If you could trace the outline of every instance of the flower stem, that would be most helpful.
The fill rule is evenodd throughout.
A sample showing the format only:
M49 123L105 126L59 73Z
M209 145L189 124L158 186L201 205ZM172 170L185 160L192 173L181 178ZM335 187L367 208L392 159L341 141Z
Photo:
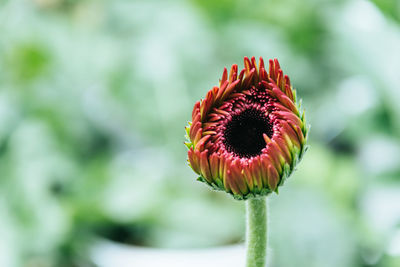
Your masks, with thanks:
M247 221L247 228L246 230L247 234L246 238L247 242L247 267L266 267L267 241L267 204L266 197L260 197L256 198L250 199L246 201Z

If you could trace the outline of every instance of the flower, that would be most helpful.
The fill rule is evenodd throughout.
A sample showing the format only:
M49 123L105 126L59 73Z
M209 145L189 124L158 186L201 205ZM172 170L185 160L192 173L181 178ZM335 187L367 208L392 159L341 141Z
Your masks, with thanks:
M195 103L192 114L192 120L186 128L188 153L188 162L192 169L199 175L199 180L218 190L222 190L233 195L237 199L244 199L268 194L277 190L291 174L305 152L308 128L306 124L304 112L300 111L301 105L297 102L296 91L292 88L289 77L283 74L277 59L269 60L269 68L268 73L260 56L258 67L253 56L250 61L246 56L244 62L245 67L239 74L237 64L232 65L229 76L226 67L223 72L219 87L212 88L206 95L204 99Z

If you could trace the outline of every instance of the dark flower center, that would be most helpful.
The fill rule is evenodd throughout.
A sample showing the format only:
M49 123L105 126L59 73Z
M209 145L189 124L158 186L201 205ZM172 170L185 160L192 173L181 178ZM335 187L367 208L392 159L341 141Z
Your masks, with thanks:
M261 154L262 149L267 145L263 137L264 133L271 138L273 133L272 126L269 121L269 120L261 111L254 109L248 109L232 117L232 119L227 123L224 135L225 139L224 143L227 150L234 153L239 156L249 158Z

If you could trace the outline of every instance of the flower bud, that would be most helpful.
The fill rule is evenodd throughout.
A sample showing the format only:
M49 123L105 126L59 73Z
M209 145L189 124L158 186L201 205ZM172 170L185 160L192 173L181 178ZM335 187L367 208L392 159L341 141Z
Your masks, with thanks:
M274 191L278 193L278 188L291 174L307 148L306 144L308 129L304 113L300 108L296 98L296 92L292 87L288 76L283 74L277 59L269 60L268 73L261 57L258 66L254 57L250 60L245 56L244 61L245 68L239 73L237 64L233 65L229 73L225 67L219 86L211 89L203 100L195 103L192 114L192 120L186 128L189 166L200 176L199 180L218 190L222 190L233 195L237 199L244 199L268 194Z

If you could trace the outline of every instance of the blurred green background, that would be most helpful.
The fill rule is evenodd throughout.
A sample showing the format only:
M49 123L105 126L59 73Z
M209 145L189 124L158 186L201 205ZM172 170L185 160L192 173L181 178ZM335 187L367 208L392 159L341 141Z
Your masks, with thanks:
M277 195L270 196L270 227L271 267L399 267L400 261L400 1L396 0L251 0L245 1L211 0L113 0L2 0L0 4L0 267L96 266L89 251L104 239L131 245L162 248L209 248L242 242L244 238L244 204L195 181L196 175L187 167L183 128L190 119L193 104L218 82L224 67L237 62L242 69L244 56L278 58L285 73L289 74L303 101L311 127L310 148L298 169Z

